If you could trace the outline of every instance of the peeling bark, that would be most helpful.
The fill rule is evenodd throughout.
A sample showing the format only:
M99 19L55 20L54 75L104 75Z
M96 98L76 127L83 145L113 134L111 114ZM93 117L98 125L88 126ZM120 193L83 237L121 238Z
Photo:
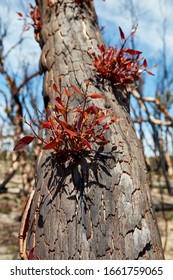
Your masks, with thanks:
M37 0L41 14L42 29L40 36L40 43L42 51L40 66L44 74L44 82L43 95L51 101L54 97L52 86L54 82L59 86L57 77L62 76L62 87L72 84L85 89L85 81L90 80L89 91L104 94L107 98L96 102L102 107L113 109L116 117L120 117L122 121L113 125L107 135L111 143L103 148L97 148L94 154L79 158L75 163L63 166L59 162L57 158L53 158L48 152L41 152L36 167L36 189L30 209L26 251L31 250L34 246L34 254L41 259L163 259L162 247L156 221L151 202L148 184L148 179L141 145L137 138L128 110L129 99L124 91L115 88L107 81L99 80L92 66L92 59L89 52L97 52L97 45L103 42L98 26L93 1L83 4L78 4L73 0L54 1L53 7L46 7L46 1ZM73 100L74 107L78 105L78 100Z

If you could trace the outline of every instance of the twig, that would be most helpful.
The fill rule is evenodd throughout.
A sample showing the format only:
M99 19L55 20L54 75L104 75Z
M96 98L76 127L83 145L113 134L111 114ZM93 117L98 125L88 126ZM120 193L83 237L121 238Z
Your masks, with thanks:
M151 122L154 124L162 126L173 126L173 117L171 117L169 113L165 108L160 102L158 99L151 97L141 97L139 93L135 90L131 91L132 95L138 100L138 103L142 109L146 112L148 116L148 120L144 120L146 123L146 121ZM156 104L160 112L161 112L166 116L164 117L170 121L163 121L159 119L156 119L153 115L149 113L145 104L145 102L154 103ZM139 123L143 121L143 119L137 119L139 120L134 120L138 122L140 122Z

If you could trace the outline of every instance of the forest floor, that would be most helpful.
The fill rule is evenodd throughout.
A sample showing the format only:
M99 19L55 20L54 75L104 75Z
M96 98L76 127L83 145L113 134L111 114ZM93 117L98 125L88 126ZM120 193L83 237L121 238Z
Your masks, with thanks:
M23 195L22 184L20 175L16 174L7 185L8 191L5 193L0 193L0 260L4 260L18 259L19 257L18 245L19 241L18 237L19 233L20 220L21 216L25 203L25 199ZM163 186L164 182L160 182L160 187L162 184L162 192L159 191L157 178L154 178L153 182L153 186L151 190L152 198L155 210L159 228L161 235L163 247L165 248L165 259L173 260L173 196L169 196L166 189ZM1 183L9 167L7 162L4 166L4 162L0 161L0 168L1 172L0 183ZM167 209L163 211L163 209Z

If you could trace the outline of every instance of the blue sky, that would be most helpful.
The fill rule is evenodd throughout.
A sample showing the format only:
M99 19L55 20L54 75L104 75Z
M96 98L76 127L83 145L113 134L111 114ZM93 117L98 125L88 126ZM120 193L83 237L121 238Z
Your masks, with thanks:
M144 55L146 49L146 55L148 55L148 50L150 50L150 55L157 58L162 48L162 44L161 35L162 31L163 17L167 17L167 31L166 38L168 53L173 59L173 52L172 48L173 42L173 16L172 18L173 10L173 0L151 0L153 1L145 0L133 0L134 6L136 10L136 20L139 24L139 28L137 34L137 43L144 51ZM128 33L131 28L131 22L130 13L128 10L129 0L106 0L106 2L102 2L101 0L95 0L95 4L97 13L101 23L106 25L105 33L107 33L106 37L112 42L110 43L116 43L117 39L117 26L121 26L124 31Z
M132 0L136 11L135 18L135 22L139 22L139 27L135 39L136 48L142 51L144 57L148 60L150 65L161 62L161 54L163 46L162 36L165 32L167 59L168 66L173 60L173 0ZM100 26L105 25L104 36L106 44L115 45L119 42L119 37L118 26L121 26L125 34L129 36L132 26L132 22L128 7L130 0L107 0L104 2L101 0L94 0ZM5 50L7 51L17 41L22 30L23 22L19 20L19 18L16 12L20 12L24 13L27 11L29 3L35 3L31 0L8 0L9 5L4 4L4 1L0 1L0 17L7 21L9 26L8 30L9 35L5 41ZM15 72L19 71L19 75L20 77L19 61L25 60L24 61L30 64L30 70L31 72L37 69L40 53L39 45L34 40L32 27L30 30L24 33L25 39L21 47L11 52L8 62L10 69ZM155 92L155 88L157 80L157 74L161 69L158 64L158 67L154 69L155 77L146 76L145 95L152 96ZM166 19L166 33L163 29L163 20ZM9 6L9 15L4 17L8 10L8 6ZM1 86L3 86L3 81L1 81Z
M151 66L156 63L158 63L158 67L154 69L155 73L159 72L159 66L163 44L162 40L163 26L163 19L166 18L166 25L167 27L165 36L166 40L167 60L169 65L169 61L173 61L173 15L173 0L154 0L150 1L144 0L133 0L134 5L136 12L136 17L135 21L139 23L139 27L136 34L135 40L136 48L142 51L144 56L149 62ZM101 0L95 0L96 11L99 19L100 26L106 25L104 32L104 39L107 44L116 45L119 41L118 26L121 26L125 34L129 35L132 25L131 18L128 9L129 0L107 0L104 2ZM19 48L12 52L9 61L10 64L17 69L19 61L24 57L26 62L30 63L31 71L37 68L40 52L39 46L33 39L33 31L32 28L30 30L24 33L25 40L22 46L22 52ZM23 22L19 20L19 18L15 12L19 11L23 13L27 11L29 2L34 3L34 0L8 0L10 11L7 21L9 24L9 32L10 36L5 41L5 49L8 50L17 40L22 30ZM4 5L4 1L0 1L0 15L2 16L6 14L8 5ZM155 86L157 74L156 77L147 77L147 82L149 87L153 87ZM151 89L149 94L152 94Z
M107 43L113 45L117 45L119 38L118 26L121 26L125 34L129 35L132 25L132 20L129 9L129 3L133 2L135 9L134 23L138 22L139 26L136 34L135 41L136 49L137 49L143 52L143 56L147 59L149 66L158 63L157 67L153 69L155 76L145 75L144 95L149 96L155 96L156 87L162 68L163 37L165 38L166 60L167 66L172 73L173 55L173 0L151 0L153 1L145 0L118 0L120 1L112 0L106 0L106 2L102 2L101 0L95 0L96 9L99 20L100 26L105 25L104 38ZM166 137L169 143L169 150L173 155L172 139L168 135L164 133L164 127L163 129L163 137ZM145 128L144 133L149 143L152 144L151 134L149 133L147 125ZM144 142L146 152L149 156L153 154ZM170 112L173 117L173 105ZM172 89L173 91L173 84Z
M135 44L137 49L142 51L145 58L149 61L149 65L154 65L152 64L158 63L158 67L154 69L156 76L154 77L147 77L147 81L148 85L154 87L157 78L157 74L161 68L161 58L163 47L163 42L162 37L164 32L165 39L166 43L167 61L168 67L173 60L173 1L171 0L151 0L153 1L145 0L132 0L136 11L134 22L138 22L139 27L136 33L135 40ZM100 26L105 25L105 29L104 34L105 41L112 45L118 44L119 37L118 26L121 26L125 34L128 35L132 27L132 21L128 7L130 0L106 0L106 2L102 2L101 0L95 0L96 11L99 18ZM166 29L163 30L163 23L166 18ZM152 94L152 87L149 94Z
M136 37L136 46L143 51L144 56L157 61L162 49L162 41L161 37L163 20L163 14L167 19L167 26L166 37L167 51L169 58L173 59L173 15L173 0L133 0L136 11L136 20L139 24L139 28ZM121 26L125 33L129 34L132 25L128 10L127 11L129 0L107 0L104 2L101 0L94 0L96 11L99 19L100 25L106 25L104 33L105 41L112 45L116 44L119 41L118 26ZM28 3L34 3L34 0L7 0L7 3L9 3L10 11L7 21L9 25L10 40L9 37L5 45L7 49L11 46L11 43L16 41L21 31L22 23L15 12L20 11L23 13L28 10ZM38 44L33 41L32 29L24 34L27 39L27 43L24 42L24 46L22 51L27 57L28 61L32 61L33 65L33 55L38 58L40 52ZM0 1L0 14L2 17L6 14L8 5L4 5L4 1ZM19 53L15 53L15 56L13 53L13 59L17 58L18 60ZM37 65L36 60L35 58L35 64Z

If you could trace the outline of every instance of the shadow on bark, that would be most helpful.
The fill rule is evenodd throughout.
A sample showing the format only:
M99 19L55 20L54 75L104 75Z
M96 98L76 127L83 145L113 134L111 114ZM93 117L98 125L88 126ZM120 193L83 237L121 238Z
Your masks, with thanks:
M95 151L92 155L90 152L85 152L81 157L77 156L73 158L73 162L67 162L63 164L59 161L57 157L53 156L48 156L46 162L45 160L41 167L48 171L44 174L44 180L48 175L48 180L47 184L49 193L45 196L43 196L40 205L40 210L43 204L45 208L45 200L46 202L46 206L51 205L58 195L62 195L65 191L68 200L76 201L76 193L78 193L78 200L83 206L84 211L86 212L89 206L95 204L92 200L87 194L88 190L92 188L97 185L101 188L110 189L110 184L107 185L101 182L100 175L101 174L106 178L110 177L110 181L112 176L109 170L116 166L116 161L117 147L113 147L111 152L105 152L103 147L100 147L96 153ZM43 216L39 213L38 223L38 227L41 228L44 226ZM69 185L73 187L69 190L66 189L70 186ZM67 179L69 176L69 182ZM49 166L49 168L46 167Z

